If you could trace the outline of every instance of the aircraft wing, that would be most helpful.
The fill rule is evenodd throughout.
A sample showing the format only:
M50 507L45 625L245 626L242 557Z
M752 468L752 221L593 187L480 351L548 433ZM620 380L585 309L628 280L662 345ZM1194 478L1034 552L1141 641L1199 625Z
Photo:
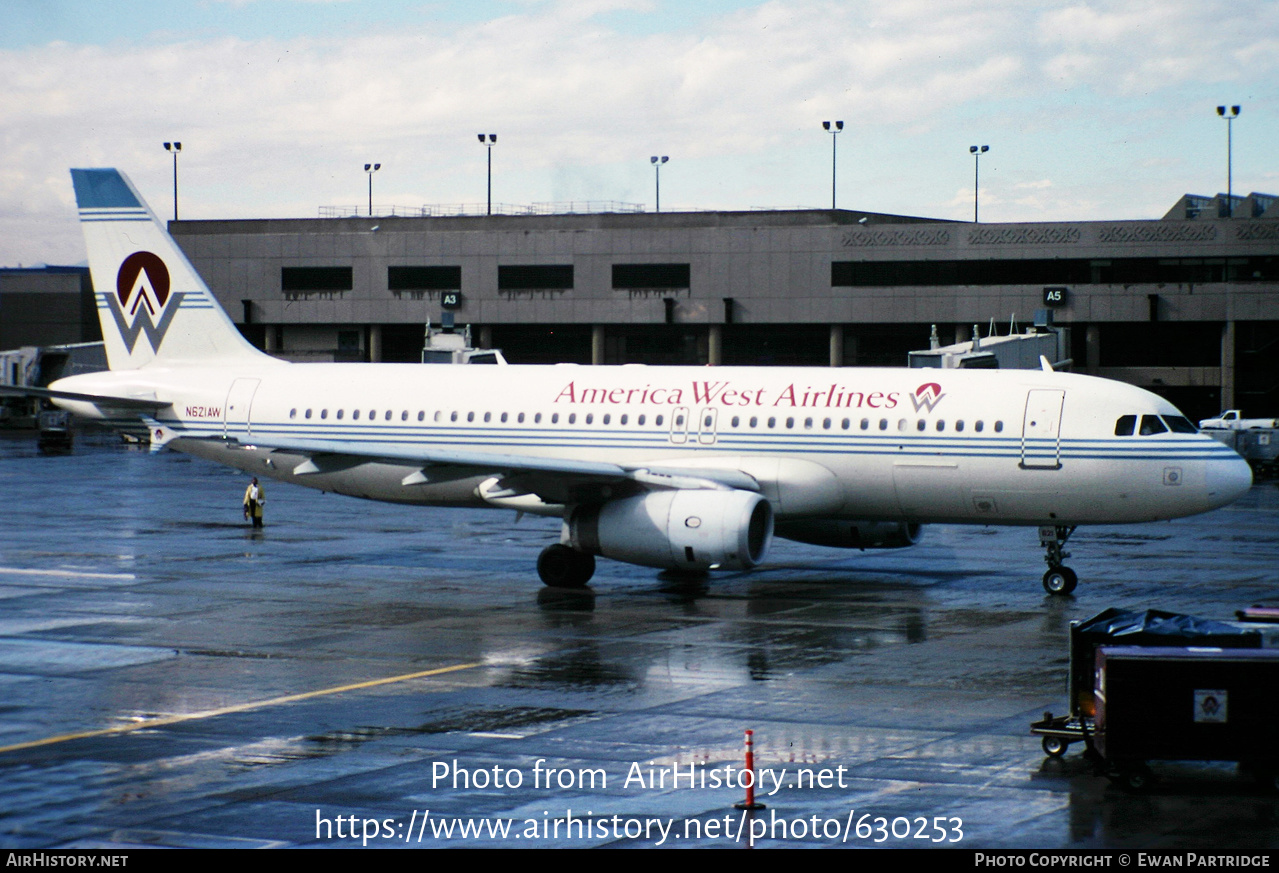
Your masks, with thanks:
M26 386L0 385L0 396L13 396L32 397L44 399L61 399L91 403L103 407L118 409L155 410L166 408L173 404L169 401L163 401L153 398L100 395L56 390Z
M655 489L734 490L761 491L759 481L744 472L729 468L668 467L659 465L627 464L418 445L393 443L370 444L362 441L318 440L252 436L254 446L307 456L293 471L298 474L323 473L371 462L418 466L418 470L403 479L406 485L488 473L498 478L488 495L501 499L533 494L547 503L560 504L618 497L627 493Z

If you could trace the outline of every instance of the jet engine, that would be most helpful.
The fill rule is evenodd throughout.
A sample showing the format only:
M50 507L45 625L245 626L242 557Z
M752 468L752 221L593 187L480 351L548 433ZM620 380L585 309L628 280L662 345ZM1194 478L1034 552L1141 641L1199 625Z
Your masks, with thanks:
M773 535L773 513L769 501L758 493L736 490L662 490L613 501L576 507L565 521L565 543L576 550L634 564L667 569L695 570L752 568L763 561Z
M777 522L776 534L783 538L815 545L843 548L878 549L903 548L916 544L921 537L922 527L916 523L834 519L797 519Z

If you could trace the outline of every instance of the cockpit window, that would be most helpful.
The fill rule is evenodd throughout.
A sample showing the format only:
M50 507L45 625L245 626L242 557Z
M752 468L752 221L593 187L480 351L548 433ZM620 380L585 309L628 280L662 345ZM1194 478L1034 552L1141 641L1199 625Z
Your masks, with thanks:
M1129 436L1133 434L1135 428L1137 416L1133 415L1124 415L1117 419L1114 432L1116 436Z
M1177 416L1163 415L1163 419L1173 433L1194 433L1198 432L1198 428L1191 422L1183 416Z
M1168 428L1157 415L1142 415L1139 434L1144 436L1157 434L1167 432Z

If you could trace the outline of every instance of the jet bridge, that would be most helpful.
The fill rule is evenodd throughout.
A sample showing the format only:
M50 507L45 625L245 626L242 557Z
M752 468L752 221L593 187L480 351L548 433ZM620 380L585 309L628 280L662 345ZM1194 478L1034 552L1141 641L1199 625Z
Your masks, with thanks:
M1042 356L1056 368L1064 368L1072 362L1062 356L1063 342L1061 334L1052 328L1051 318L1040 315L1036 319L1036 325L1021 332L1015 331L1015 324L1010 324L1008 335L997 335L993 321L985 337L981 336L981 325L973 325L973 340L941 346L934 324L929 349L908 352L908 366L912 368L970 369L1040 369Z

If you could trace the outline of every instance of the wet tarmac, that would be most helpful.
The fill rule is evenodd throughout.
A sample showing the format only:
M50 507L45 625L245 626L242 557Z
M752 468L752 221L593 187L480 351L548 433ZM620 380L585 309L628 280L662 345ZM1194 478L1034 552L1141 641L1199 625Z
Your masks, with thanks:
M1080 530L1069 545L1082 584L1071 599L1044 596L1035 530L931 527L915 549L860 553L777 543L765 569L689 581L602 560L589 593L551 592L536 580L538 550L557 536L557 523L512 514L388 506L267 483L266 529L255 534L240 518L244 475L170 452L151 455L102 436L81 439L73 456L40 457L30 437L0 438L0 487L7 503L0 553L0 847L13 848L168 846L518 846L557 847L932 846L1256 852L1279 847L1279 801L1227 765L1163 764L1151 793L1133 797L1094 774L1075 745L1063 759L1047 759L1027 727L1045 711L1064 712L1067 625L1109 607L1158 608L1222 619L1250 603L1279 603L1279 487L1263 482L1232 508L1173 523ZM753 729L763 811L739 813L743 734Z

